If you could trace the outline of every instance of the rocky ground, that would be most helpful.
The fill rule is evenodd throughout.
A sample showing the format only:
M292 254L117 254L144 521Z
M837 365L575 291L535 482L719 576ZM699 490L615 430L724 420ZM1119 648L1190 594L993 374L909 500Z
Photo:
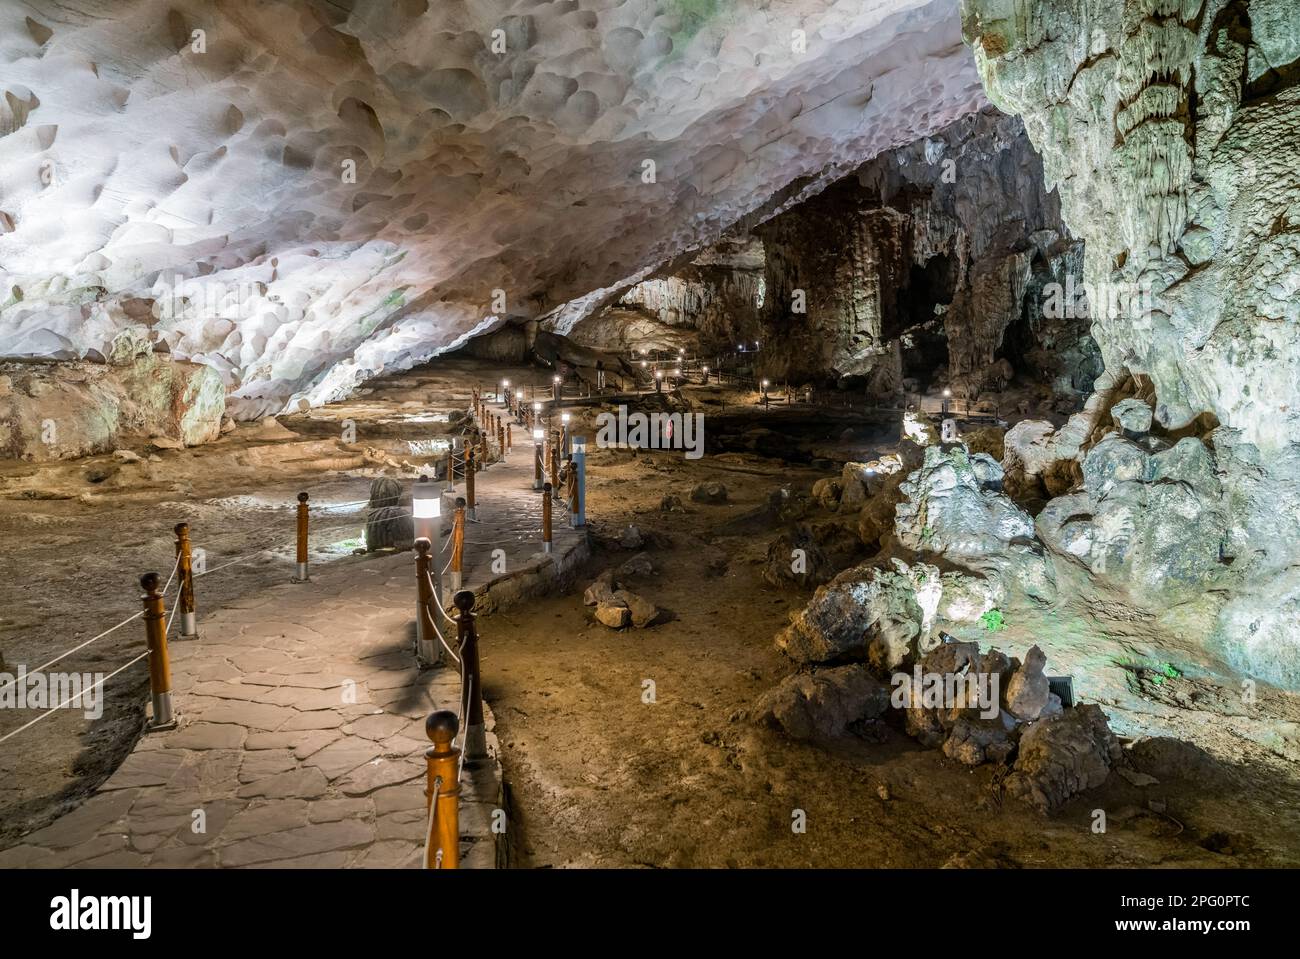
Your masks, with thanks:
M896 426L880 415L757 408L751 395L691 389L690 400L705 411L709 456L593 449L589 457L588 504L596 555L571 592L485 617L481 625L485 691L495 710L512 797L514 862L527 866L721 866L725 865L938 866L1284 865L1297 863L1296 701L1264 688L1255 711L1243 710L1227 676L1176 669L1185 656L1142 621L1123 621L1103 609L1060 603L1051 621L1010 619L984 642L1020 657L1035 643L1047 651L1050 673L1073 673L1079 699L1100 703L1128 750L1125 771L1047 815L1007 795L996 766L965 767L886 722L814 744L799 743L752 720L756 702L798 669L773 640L811 597L813 583L775 585L764 578L770 543L797 514L815 524L844 518L799 497L839 471L839 460L875 460L897 446ZM260 583L289 575L293 493L306 487L317 504L336 504L339 530L314 540L313 562L356 562L365 489L374 474L411 475L445 425L435 417L502 373L473 361L445 361L436 368L382 380L370 394L270 426L243 426L207 447L138 452L140 464L106 456L38 468L6 464L0 517L7 540L0 645L9 663L39 663L135 612L137 572L170 567L172 524L189 520L199 546L214 528L209 567L253 555L200 583L200 609L221 607ZM2 843L79 800L114 768L137 735L147 688L142 669L120 676L101 722L65 712L0 745ZM616 631L596 622L582 595L586 583L612 568L620 584L659 608L653 624ZM70 669L107 669L140 647L135 622L68 661ZM514 382L547 381L546 373L512 370ZM1095 809L1107 811L1107 832L1092 832ZM588 407L574 432L596 434ZM15 715L0 715L0 736L21 724ZM865 558L846 543L841 565Z

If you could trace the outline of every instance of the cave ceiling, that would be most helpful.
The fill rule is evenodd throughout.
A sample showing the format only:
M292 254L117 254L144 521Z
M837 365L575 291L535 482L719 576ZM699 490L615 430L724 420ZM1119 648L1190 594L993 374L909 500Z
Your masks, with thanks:
M956 0L503 0L366 3L124 0L2 1L0 18L0 354L72 358L106 354L124 329L144 331L160 350L219 369L236 415L248 416L329 401L381 371L413 366L511 318L540 316L575 298L642 277L674 256L709 243L746 215L805 196L880 151L925 135L986 104L970 50L963 45Z

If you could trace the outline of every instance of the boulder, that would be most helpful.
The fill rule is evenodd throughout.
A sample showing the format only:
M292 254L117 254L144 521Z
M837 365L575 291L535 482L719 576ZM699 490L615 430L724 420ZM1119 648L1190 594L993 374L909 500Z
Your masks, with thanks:
M595 618L605 626L615 629L621 629L627 626L631 620L631 610L625 605L616 601L602 602L597 605L595 611Z
M412 547L414 540L414 521L409 511L399 506L393 505L368 510L364 535L367 550L371 551L383 548L406 549Z
M620 589L614 592L614 600L627 607L632 625L638 628L643 628L652 624L659 615L659 610L655 605L637 594L624 589Z
M1133 437L1145 436L1151 429L1153 414L1151 406L1143 400L1131 396L1116 403L1111 410L1111 416L1114 424L1122 430L1126 436Z
M623 577L643 577L652 575L655 571L652 562L644 552L634 556L622 564L618 570L618 576Z
M693 488L689 498L694 502L708 504L721 504L727 502L728 494L726 486L718 482L703 482Z
M626 549L640 549L644 544L644 536L636 525L629 525L622 531L618 545Z
M792 675L758 699L752 712L756 721L780 730L793 739L805 741L829 740L842 736L856 724L877 719L884 714L889 705L889 690L861 664L851 664L839 667Z
M1021 734L1016 762L1004 784L1007 795L1029 803L1045 812L1057 808L1082 791L1100 786L1105 782L1110 770L1122 757L1121 746L1109 727L1101 707L1087 703L1032 724Z
M813 499L819 506L832 511L837 510L843 488L837 479L827 477L814 482L811 493Z
M614 575L612 570L605 570L587 588L584 593L584 605L594 606L615 601Z
M801 524L773 539L769 546L763 572L763 579L772 585L807 587L820 585L829 581L854 562L862 550L856 532L842 523Z
M1024 663L1014 672L1005 688L1005 708L1019 720L1030 721L1036 720L1048 704L1050 693L1048 678L1042 673L1047 659L1038 646L1034 645L1028 650Z
M777 636L777 646L798 663L821 663L839 659L869 657L873 663L886 669L906 663L914 653L917 638L920 634L923 615L909 579L902 573L858 566L841 574L829 583L819 587L805 608L792 614L790 625Z

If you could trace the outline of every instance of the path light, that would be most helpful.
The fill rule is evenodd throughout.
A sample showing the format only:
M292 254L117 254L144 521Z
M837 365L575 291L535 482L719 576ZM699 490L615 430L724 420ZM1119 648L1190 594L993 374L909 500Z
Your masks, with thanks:
M566 458L570 457L571 447L569 432L570 414L566 412L561 414L561 426L562 444L561 442L562 455Z
M709 375L709 367L706 365L702 367L703 383L707 384Z
M498 395L498 401L508 403L509 395L509 389L510 383L508 379L503 379L501 383L501 389Z
M570 525L574 528L580 528L585 526L585 472L586 438L582 436L575 436L572 440L572 463L570 468L574 470L576 477L574 489L574 499L570 506Z
M534 490L541 490L543 486L543 463L544 459L543 446L545 433L543 429L537 428L533 430L533 436L535 447L535 461Z
M442 495L436 484L426 475L421 475L412 486L413 533L415 539L425 538L430 542L432 551L431 576L433 580L435 601L441 603L442 596L441 531L441 507Z
M662 382L663 370L656 368L654 372L655 380L655 386L656 392L660 392L662 387Z

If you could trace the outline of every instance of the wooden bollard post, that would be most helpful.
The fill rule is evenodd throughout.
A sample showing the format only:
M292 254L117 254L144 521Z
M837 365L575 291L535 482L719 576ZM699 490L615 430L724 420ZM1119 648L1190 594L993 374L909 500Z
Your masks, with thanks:
M179 523L173 528L177 537L176 552L178 561L177 572L180 579L178 600L180 619L180 638L189 639L197 638L195 601L193 579L192 555L188 523Z
M543 553L552 553L552 484L548 482L543 485L542 514L542 533Z
M453 521L450 566L450 587L453 592L459 590L462 586L463 557L464 547L466 502L464 498L458 497L456 501L455 510Z
M297 510L296 551L296 575L292 581L296 583L304 583L310 581L308 565L308 523L309 519L308 494L301 491L297 496L298 504Z
M479 433L480 443L479 442L480 453L480 461L482 468L486 468L490 461L488 434L485 430Z
M475 459L473 450L468 450L466 454L465 471L465 496L468 519L476 520L475 477Z
M432 583L433 563L431 554L432 544L428 538L420 537L414 541L417 584L416 648L417 660L422 666L437 666L443 663L441 646L438 642L433 607L436 600Z
M426 720L426 734L433 744L424 751L427 765L426 810L430 807L437 794L437 807L429 818L430 828L426 839L425 868L456 869L459 864L459 829L458 816L459 786L458 779L460 750L452 745L460 725L455 713L447 709L433 712Z
M470 590L461 590L454 595L453 602L457 610L458 643L461 650L463 684L468 684L469 692L465 736L463 743L466 762L470 763L485 758L487 754L482 704L479 649L476 628L476 616L472 611L476 595Z
M175 728L176 724L173 710L170 667L167 645L164 597L160 587L160 576L152 572L143 575L139 581L144 593L142 599L148 656L152 710L152 716L147 728L151 731Z
M506 428L502 426L498 419L497 430L498 445L503 459L504 459L508 451L506 439Z

